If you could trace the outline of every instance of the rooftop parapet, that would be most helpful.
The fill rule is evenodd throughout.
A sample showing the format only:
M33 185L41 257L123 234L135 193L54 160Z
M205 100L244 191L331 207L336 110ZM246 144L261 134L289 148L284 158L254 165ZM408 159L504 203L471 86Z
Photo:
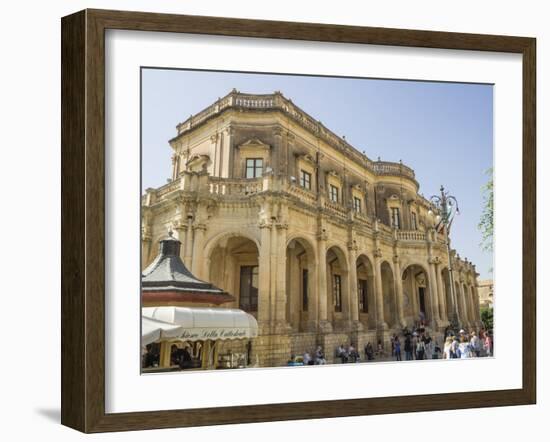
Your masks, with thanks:
M401 163L382 161L373 161L350 144L344 139L340 137L324 126L320 121L316 120L293 103L279 92L258 95L240 93L234 89L227 95L201 111L175 126L179 135L169 141L174 142L181 136L201 125L210 119L229 109L235 109L257 111L276 110L284 113L306 129L369 170L377 175L403 176L416 182L414 170Z

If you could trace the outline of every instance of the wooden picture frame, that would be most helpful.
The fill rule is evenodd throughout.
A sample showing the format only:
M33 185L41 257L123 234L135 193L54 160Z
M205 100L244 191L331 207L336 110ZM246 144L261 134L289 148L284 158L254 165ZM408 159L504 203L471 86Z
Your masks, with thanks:
M99 432L332 417L530 404L536 401L536 72L536 41L532 38L302 23L99 10L85 10L62 18L62 343L62 424L84 432ZM339 400L246 406L107 414L105 409L105 132L105 34L106 29L114 29L299 40L514 53L522 54L523 76L523 322L522 389Z

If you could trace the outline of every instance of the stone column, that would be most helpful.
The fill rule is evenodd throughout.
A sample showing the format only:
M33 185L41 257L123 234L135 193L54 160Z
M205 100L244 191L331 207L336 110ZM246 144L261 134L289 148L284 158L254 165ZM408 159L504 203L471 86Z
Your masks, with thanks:
M430 258L428 262L429 262L428 276L429 280L430 294L430 300L432 320L433 326L436 330L440 321L439 310L439 295L436 278L435 271L435 264L436 260L434 258Z
M470 299L472 315L471 320L472 325L478 326L478 311L477 304L475 298L475 291L474 286L472 283L469 287L469 299Z
M290 318L286 318L286 313L288 298L286 291L286 237L288 226L286 223L279 223L276 225L277 233L277 241L276 266L275 313L275 319L279 328L286 328Z
M439 305L440 309L440 317L444 322L448 322L447 310L446 299L446 294L445 285L442 279L441 264L439 263L435 266L437 286L440 299Z
M398 255L394 255L393 259L394 267L394 290L396 298L397 320L398 324L397 325L401 328L405 327L406 323L404 318L403 297L403 290L401 270L400 263L400 259Z
M458 285L458 289L460 296L460 301L459 299L461 309L462 311L462 316L461 318L462 326L468 328L469 324L468 316L468 312L466 304L466 295L464 292L464 281L461 277Z
M475 301L476 311L476 319L479 327L483 326L482 325L480 307L479 296L477 284L477 281L475 281L474 290Z
M193 245L193 238L192 219L188 217L188 221L186 224L186 229L184 239L185 237L185 241L183 245L184 253L184 262L187 267L191 268L192 263Z
M328 321L328 310L327 312L328 304L327 283L326 244L327 236L325 233L321 233L318 237L318 255L317 259L318 263L318 270L317 274L318 284L317 288L318 304L318 326L320 330L328 332L332 330L332 326Z
M465 281L462 285L462 289L464 293L464 299L466 311L466 315L468 324L468 326L471 326L473 322L473 316L472 318L473 311L471 303L471 295L470 291L468 287L467 281Z
M179 221L176 221L173 227L176 233L176 235L178 239L181 243L180 248L180 257L185 264L188 265L185 261L185 248L187 240L186 239L187 228L187 224L183 222Z
M203 265L204 239L206 228L205 224L200 223L193 226L194 239L193 244L192 272L194 275L200 279L205 279L205 275L203 275Z
M236 151L234 140L234 135L235 131L233 127L229 126L224 130L227 138L228 164L227 166L228 170L227 176L231 178L235 177L234 176L234 171L235 165L234 167Z
M410 282L411 310L412 308L413 323L417 323L415 322L418 321L420 315L420 311L418 295L417 282L411 267L410 266L408 271L409 275L408 278Z
M264 221L259 224L260 230L260 236L259 265L258 310L258 317L257 317L260 327L268 325L270 317L270 294L271 280L270 263L271 247L270 240L272 225Z
M349 292L349 318L352 324L351 325L356 329L360 328L359 315L358 289L357 282L357 268L356 261L357 245L353 242L348 244L349 255L348 258L349 267L348 276L349 280L348 284Z
M211 144L213 148L213 153L212 158L213 156L212 171L212 176L221 176L219 166L220 156L218 151L218 147L219 143L218 144L219 135L216 133L210 137Z
M277 246L278 236L275 219L273 219L271 224L270 241L270 255L269 259L270 275L269 285L270 301L270 315L269 320L271 324L275 324L276 318L276 303L277 263L277 256L278 250Z
M381 254L379 250L376 250L374 256L375 289L376 299L376 313L377 329L385 330L389 326L385 323L384 314L384 309L383 290L381 272L381 259L380 261Z

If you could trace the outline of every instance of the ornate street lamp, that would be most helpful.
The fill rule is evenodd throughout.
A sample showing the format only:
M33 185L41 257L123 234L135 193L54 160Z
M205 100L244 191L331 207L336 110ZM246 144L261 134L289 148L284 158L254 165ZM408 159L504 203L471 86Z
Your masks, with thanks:
M436 224L435 228L438 232L442 227L445 235L448 254L448 265L451 296L454 305L453 314L451 320L451 325L453 329L458 330L459 326L458 313L458 306L454 284L453 269L451 258L451 250L449 234L450 234L450 228L455 215L459 213L458 203L457 199L446 191L442 185L440 191L440 195L434 195L430 197L430 202L439 209L439 214L435 218ZM434 213L430 211L432 215Z

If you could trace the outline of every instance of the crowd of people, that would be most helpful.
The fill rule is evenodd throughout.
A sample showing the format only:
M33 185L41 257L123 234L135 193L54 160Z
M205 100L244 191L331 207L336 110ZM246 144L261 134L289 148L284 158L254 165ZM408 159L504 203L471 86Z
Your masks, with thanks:
M445 359L462 358L489 357L493 355L493 334L482 329L479 334L474 331L468 334L465 330L460 330L459 334L447 334L444 345L443 353Z
M450 328L446 329L443 345L431 336L424 326L421 324L412 330L404 329L400 335L395 334L390 337L388 351L379 339L375 346L370 342L366 343L362 357L360 352L354 344L339 344L335 350L334 360L343 363L356 363L364 361L383 360L409 361L413 360L469 358L493 356L493 334L482 329L479 333L474 331L467 332L463 329L456 333ZM313 354L306 350L302 356L291 355L287 365L323 365L328 363L322 348L318 346Z

